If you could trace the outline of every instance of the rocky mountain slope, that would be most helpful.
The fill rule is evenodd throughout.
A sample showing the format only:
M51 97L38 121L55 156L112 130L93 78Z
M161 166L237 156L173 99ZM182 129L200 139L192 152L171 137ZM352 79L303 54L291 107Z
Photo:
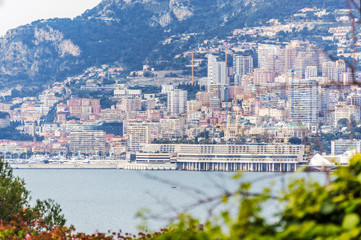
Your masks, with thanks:
M137 69L144 63L151 61L160 60L179 53L177 46L170 45L167 50L161 43L171 35L186 33L196 33L199 37L192 39L189 45L195 44L206 37L222 36L237 28L256 25L273 18L281 18L289 16L298 10L305 7L315 7L337 8L341 4L339 0L226 0L104 0L97 6L74 19L60 19L40 20L32 23L9 31L0 42L0 86L12 84L22 84L39 85L52 81L63 79L70 75L78 73L90 66L115 63L130 69Z

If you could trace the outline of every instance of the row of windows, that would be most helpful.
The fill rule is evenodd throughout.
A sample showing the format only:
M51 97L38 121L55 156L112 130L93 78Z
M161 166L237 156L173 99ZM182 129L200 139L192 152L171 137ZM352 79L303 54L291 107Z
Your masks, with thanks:
M211 153L235 154L239 153L240 154L245 153L243 154L251 153L258 154L262 153L267 154L297 154L302 153L304 147L300 146L290 146L284 145L284 146L250 145L233 146L207 145L208 146L200 145L196 146L188 145L180 145L180 148L165 148L171 150L183 153L200 153L205 154L203 153L213 154ZM176 147L173 144L172 147Z
M214 159L180 159L176 162L182 162L186 160L188 162L196 162L194 163L201 162L213 162L216 160ZM255 162L255 163L259 163L264 161L268 161L270 160L260 159L245 159L247 160L238 159L239 163L246 163L244 164ZM297 163L297 160L293 159L273 159L270 161L275 162L282 162ZM223 159L220 161L231 162L235 162L235 159Z
M297 159L297 157L296 155L292 155L284 156L286 155L278 156L277 155L271 156L262 156L248 155L250 156L245 155L239 156L241 155L203 155L196 157L193 156L195 155L185 154L179 154L178 157L189 158L201 158L220 159L230 158L237 159L264 159L269 160L277 158L284 159Z
M201 158L183 157L179 157L179 160L193 161L197 162L198 161L232 161L232 162L236 161L243 162L250 162L248 161L257 162L266 162L264 161L271 162L298 162L297 160L299 159L295 158Z

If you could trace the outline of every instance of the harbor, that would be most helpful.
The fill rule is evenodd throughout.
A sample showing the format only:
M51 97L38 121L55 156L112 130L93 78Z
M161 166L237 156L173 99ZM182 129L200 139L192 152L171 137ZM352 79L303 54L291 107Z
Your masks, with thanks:
M238 171L253 172L294 172L301 167L307 167L311 171L323 171L333 169L338 165L343 166L348 165L348 160L356 153L349 151L342 155L337 155L329 156L317 154L313 156L305 156L304 145L229 145L223 144L213 145L171 144L147 144L142 147L141 151L137 152L129 152L121 159L116 159L112 156L100 158L99 156L87 156L79 154L70 158L62 156L35 155L28 159L3 159L7 162L15 169L112 169L156 171L166 170L195 171L227 171L234 172Z
M36 163L12 163L10 164L13 169L113 169L136 170L177 170L177 166L174 164L133 164L125 161L119 160L121 161L92 161L88 163L58 163L54 164Z
M28 164L30 163L26 163L22 164L10 164L13 169L124 169L124 164L118 163L111 163L103 164L105 163L85 164L78 163L72 164L67 163L59 164L48 164L40 163L34 164L36 163Z

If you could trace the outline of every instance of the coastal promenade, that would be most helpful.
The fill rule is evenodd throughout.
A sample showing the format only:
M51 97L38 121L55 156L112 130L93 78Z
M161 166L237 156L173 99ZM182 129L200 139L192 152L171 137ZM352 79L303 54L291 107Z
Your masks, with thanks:
M64 163L50 164L38 163L10 164L12 168L17 169L115 169L136 170L176 170L176 164L138 164L130 163L126 161L92 161L89 163Z
M89 163L58 163L54 164L34 163L21 163L16 164L12 163L10 164L12 168L17 169L125 169L128 162L124 161L114 161L110 162L102 161L92 161Z

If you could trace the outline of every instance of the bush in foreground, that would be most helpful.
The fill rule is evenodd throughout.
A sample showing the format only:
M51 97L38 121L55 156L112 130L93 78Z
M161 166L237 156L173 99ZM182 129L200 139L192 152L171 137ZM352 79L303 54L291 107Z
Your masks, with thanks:
M176 223L170 226L168 230L154 238L159 239L278 239L353 239L361 239L361 228L360 224L361 216L361 155L357 155L350 159L349 167L340 167L331 174L329 183L323 186L318 183L301 179L293 181L288 187L286 191L282 192L279 196L272 196L270 189L266 189L260 194L250 194L250 184L245 183L240 186L237 192L231 195L239 198L240 206L236 217L230 217L230 212L224 211L221 215L221 220L217 223L210 221L201 226L196 219L189 217L183 217ZM280 220L275 223L269 223L261 214L262 207L269 199L275 199L286 206L277 215ZM230 196L224 196L226 202Z
M45 204L43 211L35 208L28 218L29 211L21 207L27 204L28 194L23 186L23 182L17 178L10 177L10 190L15 192L9 194L10 198L1 198L1 206L10 206L14 211L6 217L2 216L3 222L0 226L0 239L117 239L211 239L336 239L361 239L361 155L356 155L351 159L349 167L340 167L331 174L329 183L323 186L317 183L300 179L292 182L285 191L276 196L272 196L271 189L265 188L260 194L254 194L250 192L251 183L241 183L237 192L226 194L221 199L225 203L231 199L239 201L239 207L236 215L228 211L223 211L216 220L210 220L203 224L193 217L186 215L181 215L178 220L167 228L157 233L141 233L137 236L131 235L97 233L92 235L76 233L73 227L68 228L63 226L65 222L59 221L59 209L55 210ZM269 199L276 200L285 207L277 214L279 221L271 223L261 215L262 208ZM7 166L4 174L4 165L1 167L0 191L4 191L4 180L9 180L8 176L11 171ZM17 199L17 204L11 207L11 199Z

